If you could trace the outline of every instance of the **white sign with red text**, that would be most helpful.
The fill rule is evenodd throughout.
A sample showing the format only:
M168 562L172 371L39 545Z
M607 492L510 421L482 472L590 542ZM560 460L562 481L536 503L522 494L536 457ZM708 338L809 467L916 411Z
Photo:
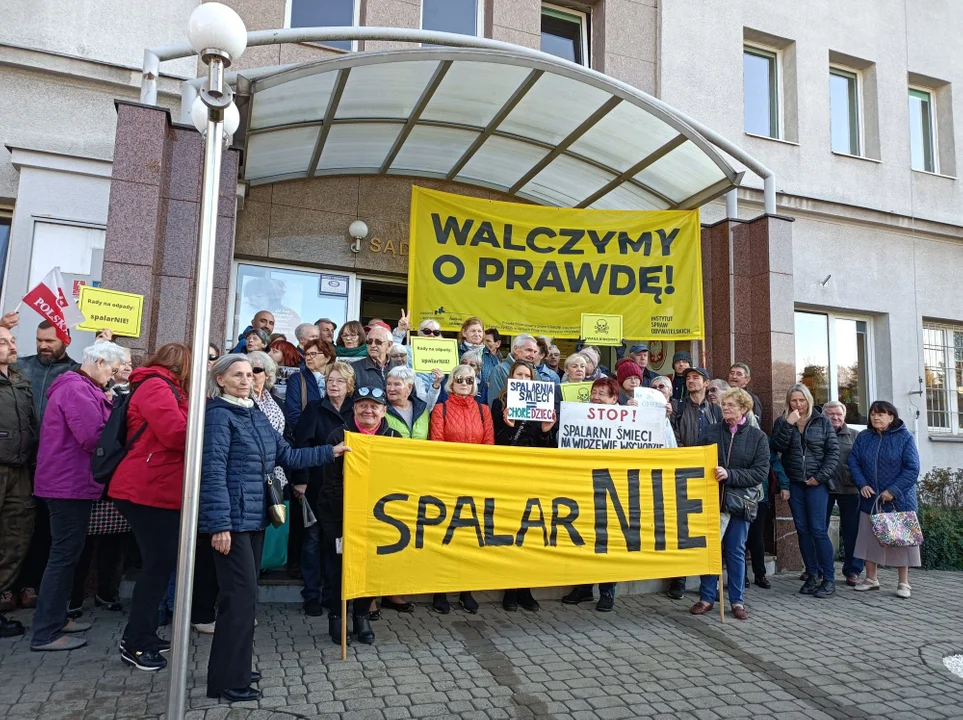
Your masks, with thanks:
M665 427L665 408L663 403L661 407L639 407L571 402L561 402L558 436L558 448L599 449L652 449L664 447Z

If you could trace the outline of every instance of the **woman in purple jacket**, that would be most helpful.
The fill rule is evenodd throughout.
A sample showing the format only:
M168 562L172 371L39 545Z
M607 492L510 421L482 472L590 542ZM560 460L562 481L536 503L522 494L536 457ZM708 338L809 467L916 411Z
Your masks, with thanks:
M86 644L86 639L66 635L87 630L91 624L67 620L66 613L75 567L84 547L93 501L103 496L105 486L93 480L91 459L112 407L104 388L126 360L125 349L111 342L100 342L85 349L80 370L66 372L56 379L47 392L46 411L41 425L34 494L45 500L49 509L52 543L49 558L42 580L33 625L32 650L39 651L76 649Z

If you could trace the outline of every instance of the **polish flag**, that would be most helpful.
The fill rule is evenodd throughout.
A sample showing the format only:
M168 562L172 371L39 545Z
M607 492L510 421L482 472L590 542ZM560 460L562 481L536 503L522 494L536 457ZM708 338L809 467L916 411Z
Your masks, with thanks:
M73 301L69 300L65 292L65 287L59 266L55 266L41 282L24 296L22 302L41 315L55 327L58 338L68 346L71 340L69 333L69 329L83 323L86 319Z

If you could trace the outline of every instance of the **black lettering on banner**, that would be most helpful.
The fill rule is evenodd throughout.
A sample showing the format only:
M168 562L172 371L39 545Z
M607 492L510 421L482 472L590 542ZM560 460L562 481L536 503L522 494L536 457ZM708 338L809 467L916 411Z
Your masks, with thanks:
M501 248L492 225L489 221L483 221L480 224L471 241L471 246L474 247L483 243L488 244L495 248Z
M512 290L517 283L521 289L529 291L533 289L529 283L534 270L532 264L524 260L519 260L511 259L507 261L507 269L506 286L508 290Z
M528 498L526 505L515 540L515 546L522 546L526 532L530 529L541 528L543 536L543 543L545 547L549 547L548 531L546 527L542 505L538 498ZM537 508L538 514L538 520L532 520L532 512Z
M381 545L377 547L376 555L385 555L399 552L407 547L410 542L411 534L407 525L402 521L388 515L385 510L386 503L398 501L403 502L408 500L409 495L400 493L394 493L385 496L378 500L374 507L373 514L376 519L393 527L399 532L399 540L389 545Z
M501 261L493 258L479 258L478 288L484 288L490 282L494 282L500 280L504 273L504 267Z
M484 509L484 542L485 546L507 546L512 544L514 537L510 534L503 534L499 535L494 532L495 498L486 498Z
M589 293L598 295L600 293L602 285L608 266L607 264L600 264L597 268L593 268L590 263L583 263L576 274L574 263L566 262L564 264L568 281L571 291L576 293L580 292L583 284L588 284Z
M680 468L675 471L675 484L677 515L678 541L678 549L707 548L706 536L690 536L688 516L692 514L698 514L702 512L702 501L697 499L689 499L687 495L687 484L689 479L701 479L705 477L704 468Z
M463 263L458 257L451 255L441 255L435 259L432 269L434 275L439 282L448 285L455 285L463 279L465 272L465 268ZM454 274L450 277L445 275L442 270L446 262L454 266L455 270Z
M422 496L419 500L416 530L415 549L422 549L424 546L424 528L427 526L436 526L441 524L447 517L447 509L444 503L438 498L431 496ZM429 504L438 510L438 515L433 517L428 517L426 511Z
M557 265L554 261L546 261L541 273L534 287L535 292L550 288L562 293L566 291L562 281Z
M662 551L666 550L666 523L663 482L663 474L661 469L654 469L651 474L653 495L654 521L654 551Z
M451 216L447 217L443 227L442 227L439 213L432 213L431 216L434 230L437 242L442 245L446 244L451 235L454 235L455 243L459 246L464 246L467 242L469 233L473 224L473 219L466 219L463 225L459 225L457 217Z
M662 255L665 257L669 256L671 252L671 246L680 230L679 228L675 228L669 233L667 235L665 230L661 228L657 230L660 240Z
M526 243L529 249L536 253L545 254L552 253L554 248L548 247L543 247L539 246L535 243L535 239L540 236L551 238L556 237L556 232L550 228L546 227L536 227L529 232L526 239ZM562 255L564 249L557 251Z
M482 532L478 518L474 499L469 496L459 496L456 501L455 507L452 513L448 528L442 542L443 545L450 544L455 530L461 528L465 528L474 527L479 547L484 547L484 542ZM467 507L471 513L468 518L463 517L463 509Z
M595 517L595 531L596 537L595 554L607 554L608 532L607 498L611 500L614 510L619 522L628 551L639 551L641 547L641 536L639 482L639 470L631 470L627 472L628 495L628 515L627 515L615 488L610 472L603 469L592 470Z
M526 251L524 245L517 245L512 243L513 226L510 224L505 224L504 245L504 249L522 252Z
M652 267L639 267L639 293L653 294L655 303L661 305L661 299L662 289L659 285L660 279L660 275L663 269L662 265Z
M579 516L579 507L576 500L569 498L560 497L553 499L552 508L550 543L553 547L557 546L557 529L561 526L566 530L573 545L577 547L585 544L584 540L574 527L574 523ZM562 506L569 511L565 516L560 515L559 510Z
M609 231L605 233L605 235L600 237L596 230L589 230L588 234L591 241L595 247L599 255L604 255L606 247L616 235L615 231Z
M584 251L576 248L577 243L585 236L585 230L577 229L560 229L559 235L569 238L563 246L558 250L558 254L565 254L569 255L584 254Z
M635 289L636 285L635 272L631 267L622 265L613 265L610 270L609 281L609 294L613 296L626 295L631 294ZM619 282L619 277L624 278L624 285Z
M620 232L618 240L620 254L625 255L630 251L637 253L641 250L643 255L648 256L651 254L652 240L652 233L647 231L640 234L638 240L633 240L631 236L625 232Z

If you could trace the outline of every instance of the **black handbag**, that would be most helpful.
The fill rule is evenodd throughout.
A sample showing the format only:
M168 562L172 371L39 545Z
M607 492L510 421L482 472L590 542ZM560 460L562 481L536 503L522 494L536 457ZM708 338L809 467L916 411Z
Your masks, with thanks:
M763 489L761 485L747 488L724 488L722 503L722 510L734 517L739 518L751 523L755 520L758 514L759 504L763 498ZM726 467L728 471L731 456L731 452L735 437L735 432L731 438L726 461Z
M265 500L267 516L273 527L279 528L285 524L287 516L287 508L284 502L283 496L283 492L272 476L266 476L265 487Z

